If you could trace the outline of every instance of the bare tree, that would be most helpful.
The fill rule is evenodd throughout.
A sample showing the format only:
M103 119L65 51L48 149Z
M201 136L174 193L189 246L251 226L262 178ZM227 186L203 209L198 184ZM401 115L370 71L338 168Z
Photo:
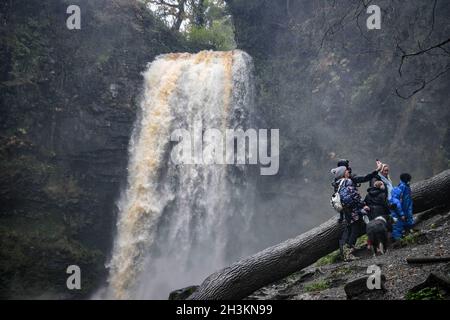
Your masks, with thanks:
M434 81L450 71L450 62L444 68L431 76L427 78L417 79L407 82L399 87L395 91L397 96L403 99L409 99L417 93L424 89L428 84ZM400 77L403 77L403 73L402 70L405 63L409 58L415 58L423 55L430 54L431 51L436 50L441 50L442 56L447 56L447 58L450 58L450 51L445 46L450 43L450 38L436 44L430 46L426 48L422 48L420 43L418 43L419 50L409 53L402 49L398 43L396 48L402 52L401 59L398 71ZM405 87L407 92L408 93L401 93ZM430 31L428 38L431 33Z
M192 22L195 26L200 27L205 27L207 22L206 14L207 6L207 1L203 0L190 0L191 4L190 5L192 8L193 13Z
M145 0L145 3L150 6L150 7L156 14L164 19L168 20L171 25L172 30L180 31L183 21L187 18L186 11L187 0Z

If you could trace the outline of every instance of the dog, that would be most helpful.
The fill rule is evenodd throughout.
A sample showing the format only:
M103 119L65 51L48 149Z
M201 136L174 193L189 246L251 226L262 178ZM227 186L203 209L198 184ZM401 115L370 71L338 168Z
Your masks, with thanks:
M384 216L379 216L369 222L366 227L366 232L368 237L367 246L369 250L372 250L373 255L376 256L378 251L382 256L386 252L388 244L389 233L392 232L392 226L393 222L391 216L388 215Z

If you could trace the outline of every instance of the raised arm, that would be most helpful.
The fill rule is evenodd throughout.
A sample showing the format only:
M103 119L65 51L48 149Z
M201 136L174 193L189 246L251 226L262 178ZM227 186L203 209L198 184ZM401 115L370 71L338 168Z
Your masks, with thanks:
M378 173L376 170L364 176L360 176L354 175L352 176L352 180L356 183L363 183L368 182L374 178Z

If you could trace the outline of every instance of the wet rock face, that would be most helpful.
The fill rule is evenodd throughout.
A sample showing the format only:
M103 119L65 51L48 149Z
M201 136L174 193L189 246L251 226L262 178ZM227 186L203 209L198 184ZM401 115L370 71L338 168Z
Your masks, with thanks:
M106 255L111 245L115 219L115 204L121 184L125 183L128 154L127 149L142 84L141 73L157 54L175 51L190 51L183 42L154 19L133 1L115 1L113 5L107 0L86 1L35 1L3 1L0 12L0 62L0 208L0 298L28 298L41 297L60 298L87 297L105 276ZM69 291L66 287L66 267L72 264L80 265L82 273L82 290ZM66 26L66 9L72 3L81 7L81 30L68 30Z

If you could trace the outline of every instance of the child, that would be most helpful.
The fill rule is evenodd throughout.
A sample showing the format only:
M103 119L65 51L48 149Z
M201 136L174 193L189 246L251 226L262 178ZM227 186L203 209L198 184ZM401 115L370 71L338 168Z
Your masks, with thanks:
M412 178L410 174L406 173L402 173L400 177L401 181L398 186L393 189L391 199L390 201L392 209L392 217L397 220L393 227L393 231L392 236L394 240L398 240L403 236L403 232L407 231L412 228L414 224L413 211L413 205L411 195L411 189L409 185Z
M385 184L381 181L375 181L374 185L367 190L367 194L364 200L365 204L370 208L369 219L372 220L379 216L385 216L390 214L387 199L387 194L385 190Z

